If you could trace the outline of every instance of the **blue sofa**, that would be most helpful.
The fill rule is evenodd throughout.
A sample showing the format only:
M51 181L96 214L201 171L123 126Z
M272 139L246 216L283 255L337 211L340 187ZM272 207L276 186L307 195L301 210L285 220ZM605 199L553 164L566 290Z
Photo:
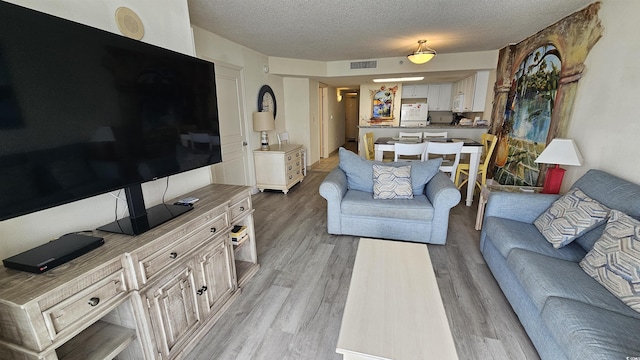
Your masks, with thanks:
M533 224L534 220L550 206L561 195L497 192L491 194L486 209L480 245L482 253L489 267L537 350L542 359L626 359L640 356L640 313L628 306L582 270L579 263L603 233L606 222L587 232L566 246L556 249L548 242ZM588 196L609 208L619 210L636 219L640 218L640 186L602 171L590 170L573 184Z
M439 171L441 159L422 162L401 162L387 163L366 160L343 148L339 148L340 165L328 174L320 186L319 192L327 201L327 228L329 233L437 244L445 244L446 240L450 209L461 201L461 194L447 175ZM413 199L373 199L373 181L372 168L373 164L389 166L401 166L410 164Z

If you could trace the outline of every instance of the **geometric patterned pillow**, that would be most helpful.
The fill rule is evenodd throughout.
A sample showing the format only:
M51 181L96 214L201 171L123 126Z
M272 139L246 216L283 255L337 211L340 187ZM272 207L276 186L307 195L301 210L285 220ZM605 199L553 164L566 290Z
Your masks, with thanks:
M606 226L603 235L595 244L592 250L588 252L580 263L583 270L589 275L595 279L622 301L636 311L640 312L640 222L617 210L612 210L611 217Z
M398 167L377 165L373 164L373 181L374 199L413 199L413 194L411 180L411 166L402 166Z
M579 188L574 188L553 203L551 207L544 212L534 221L534 225L554 248L558 249L568 244L584 233L605 222L607 219L611 210L585 194Z

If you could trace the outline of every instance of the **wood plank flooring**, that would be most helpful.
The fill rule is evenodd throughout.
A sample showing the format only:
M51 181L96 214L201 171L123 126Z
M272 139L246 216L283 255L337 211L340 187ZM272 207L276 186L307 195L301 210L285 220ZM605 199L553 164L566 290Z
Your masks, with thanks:
M329 170L337 164L337 156L322 159L301 183L292 188L288 194L267 191L253 196L258 256L261 268L254 278L247 283L238 299L200 343L186 358L191 360L202 359L342 359L335 350L358 243L358 237L329 235L326 231L326 202L318 193L319 186ZM477 206L467 207L461 203L452 210L447 245L428 245L444 305L460 359L540 359L483 260L479 250L479 232L474 230L475 218Z

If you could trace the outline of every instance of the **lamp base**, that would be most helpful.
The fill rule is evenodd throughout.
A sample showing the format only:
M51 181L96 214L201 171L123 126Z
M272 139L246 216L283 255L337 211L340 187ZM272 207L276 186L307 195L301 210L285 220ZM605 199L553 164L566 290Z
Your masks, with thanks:
M267 131L262 131L261 134L261 149L262 151L266 151L270 150L269 144L268 135Z
M560 190L565 170L561 168L556 163L555 167L548 167L547 170L543 188L542 193L545 194L558 194Z

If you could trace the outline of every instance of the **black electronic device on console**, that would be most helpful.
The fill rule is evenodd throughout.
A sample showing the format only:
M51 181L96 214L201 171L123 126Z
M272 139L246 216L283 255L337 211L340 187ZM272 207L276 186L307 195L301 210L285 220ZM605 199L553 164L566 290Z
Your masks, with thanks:
M8 258L2 261L5 267L39 274L72 260L104 244L104 238L77 234L67 234L55 240Z

